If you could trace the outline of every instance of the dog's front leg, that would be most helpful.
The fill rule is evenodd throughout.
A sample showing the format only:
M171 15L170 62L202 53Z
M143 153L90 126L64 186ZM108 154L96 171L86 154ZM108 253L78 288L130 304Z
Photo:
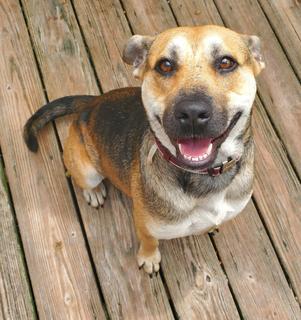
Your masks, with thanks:
M137 259L139 268L143 267L146 272L151 275L154 273L158 272L160 267L161 255L158 247L159 243L158 239L154 238L149 232L146 225L147 219L147 215L143 212L137 208L134 208L134 216L137 236L140 242L139 250L137 255Z

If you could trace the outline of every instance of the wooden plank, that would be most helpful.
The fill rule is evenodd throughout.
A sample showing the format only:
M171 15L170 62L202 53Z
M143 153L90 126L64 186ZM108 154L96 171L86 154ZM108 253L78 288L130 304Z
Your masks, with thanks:
M256 245L258 249L257 255L258 259L251 261L253 270L260 270L261 275L266 276L269 288L282 291L279 295L275 297L271 304L269 297L258 287L253 288L251 283L247 283L245 289L245 296L238 289L239 284L237 280L239 277L232 273L228 274L230 282L234 284L234 291L239 304L243 309L244 315L249 318L253 317L252 309L256 309L258 316L260 312L263 319L268 312L272 314L273 305L278 307L280 316L282 314L289 318L298 315L298 306L281 270L277 258L267 237L265 243L258 243L255 236L262 233L263 226L258 223L253 222L240 233L235 233L234 236L242 242L244 237L243 232L250 233L255 238L252 240ZM221 23L222 22L214 6L207 3L209 2L191 2L173 1L171 3L175 14L179 22L184 25L188 25L191 19L199 24ZM258 156L259 162L264 155L269 154L273 148L277 151L281 145L274 132L270 124L269 126L264 122L260 122L257 128L255 138L264 149L259 150L263 153ZM275 175L282 188L288 187L293 197L282 197L282 204L286 205L291 203L300 194L296 188L295 184L297 180L295 175L291 176L282 170ZM243 266L250 267L244 263L244 252L242 248L236 247L232 260L236 259L240 261ZM299 235L294 235L290 238L296 241L295 246L290 240L291 249L290 254L300 251L301 247L299 239ZM288 254L283 253L283 258L287 260L294 274L299 270L298 264L294 264ZM271 143L274 145L267 150L264 143L268 129L272 135ZM144 19L147 30L142 29L142 23L136 31L134 23L132 26L135 32L146 32L152 28ZM279 285L278 280L269 276L271 267L278 272L281 285ZM218 252L222 251L229 255L230 253L222 244L222 242L217 242ZM264 187L267 195L267 186L273 182L270 177L261 185L260 192ZM299 205L295 206L290 205L293 222L298 218L294 214L294 209L300 209ZM270 262L260 253L268 250L273 258ZM285 186L279 178L281 174L290 181ZM286 156L281 161L293 171ZM131 22L133 10L127 10L128 16ZM270 222L270 228L278 224L271 219ZM232 269L229 260L222 262L227 264L227 268ZM253 210L247 209L245 213L249 212L249 215L256 214ZM290 224L282 224L289 232L290 228ZM231 234L227 233L226 237L231 243ZM250 296L251 291L253 299L249 301L245 298ZM260 307L265 301L266 309ZM259 116L255 111L255 122ZM230 225L235 225L238 223L234 220ZM132 1L128 0L125 4L125 8L127 8L127 4ZM300 278L297 278L295 283L300 283ZM176 290L176 285L174 285L171 291ZM286 300L281 297L281 294L288 299ZM218 21L212 21L213 16ZM266 114L265 119L269 125ZM131 8L136 7L132 3ZM260 221L257 215L256 221ZM300 224L296 222L298 227ZM244 303L248 301L248 305ZM245 227L248 224L244 223Z
M301 267L301 241L300 234L296 230L301 228L300 221L297 213L301 211L300 201L296 200L301 198L300 189L300 184L291 166L284 148L282 144L277 137L274 130L260 101L257 98L253 117L253 121L256 150L256 176L254 188L255 199L273 240L275 246L283 264L289 276L295 291L300 299ZM207 2L201 1L191 3L187 10L188 14L184 15L182 10L180 1L173 1L172 6L178 21L182 24L187 24L189 20L192 16L197 24L221 23L220 17L215 20L211 20L212 18L216 19L216 8L207 6ZM194 12L206 12L207 17L203 14L199 20Z
M260 219L252 202L250 202L244 212L231 222L222 226L214 236L214 240L223 264L240 307L244 319L286 319L295 320L300 319L301 313L298 305L287 283L284 275L268 237Z
M270 1L266 0L258 0L269 21L273 28L285 51L300 80L301 78L301 3L297 1L291 0L274 0Z
M74 0L74 4L77 15L86 40L93 59L98 78L100 79L101 85L104 92L120 87L140 84L131 75L131 68L123 63L122 56L122 52L126 41L131 35L131 31L123 11L118 0L108 1L110 0L94 1L90 1Z
M217 319L240 319L238 312L236 309L228 287L228 280L222 270L220 264L208 235L200 235L202 236L189 237L161 242L162 264L162 268L166 282L169 288L170 294L180 319L200 319L204 320Z
M301 150L299 142L299 138L301 135L301 95L300 84L291 67L265 16L256 0L244 1L229 0L228 2L217 0L215 2L227 26L236 30L236 31L248 34L257 34L263 40L263 53L266 63L266 68L262 73L258 79L258 92L275 126L281 137L299 175L301 178ZM233 20L233 16L238 17Z
M23 258L20 244L20 240L17 234L17 228L13 216L13 212L9 200L8 191L8 187L2 162L0 159L0 245L0 319L36 319L34 307L33 297L31 296L29 280L27 277L25 262Z
M272 125L268 122L266 113L258 98L257 100L253 123L256 149L257 154L255 163L256 177L254 187L254 195L258 206L282 262L287 272L293 287L300 301L301 301L301 235L299 231L301 227L300 212L301 214L301 186L297 176L291 166L284 148L273 130Z
M160 277L152 280L142 272L138 270L135 257L137 246L131 215L128 206L128 201L123 202L119 200L119 194L115 189L110 188L109 197L104 210L97 211L87 205L82 196L82 191L76 188L76 194L93 257L110 316L114 319L120 318L125 319L173 319L164 287ZM23 2L39 63L40 63L45 85L50 99L64 95L88 93L98 94L96 82L91 68L70 1L42 2L37 3L32 0L24 0ZM68 126L65 119L59 122L58 129L61 140L65 139ZM107 84L117 80L111 71L110 77L107 78ZM110 17L110 25L115 25L114 17ZM100 67L106 69L112 62ZM103 44L112 47L110 42ZM67 50L64 43L68 43ZM97 11L92 10L96 16ZM112 39L111 35L107 40ZM89 17L93 21L94 17Z
M105 319L93 272L90 263L81 229L72 201L66 180L60 154L53 131L49 128L45 130L40 143L40 152L35 155L28 151L23 141L22 134L22 128L25 122L37 107L45 103L42 87L35 64L30 42L18 1L6 0L1 2L0 11L1 27L0 58L1 74L0 83L0 139L7 172L28 266L38 312L41 319L79 319Z

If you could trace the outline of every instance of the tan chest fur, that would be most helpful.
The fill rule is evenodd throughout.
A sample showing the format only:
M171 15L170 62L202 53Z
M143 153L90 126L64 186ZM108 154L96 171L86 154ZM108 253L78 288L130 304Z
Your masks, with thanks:
M250 199L252 192L251 188L253 177L253 171L250 166L243 169L233 180L229 186L221 192L197 199L187 195L178 189L167 187L161 189L160 192L164 192L164 196L167 202L172 203L174 209L174 218L172 222L159 219L154 216L150 217L147 226L151 235L159 239L169 239L204 233L216 227L233 218L242 211ZM179 213L185 213L180 216Z
M242 198L234 200L235 199L226 199L226 192L222 192L204 200L200 200L195 203L191 209L187 217L176 222L172 223L164 223L154 219L152 219L148 225L148 229L153 236L159 239L169 239L203 233L233 218L242 211L248 202L251 196L251 193Z

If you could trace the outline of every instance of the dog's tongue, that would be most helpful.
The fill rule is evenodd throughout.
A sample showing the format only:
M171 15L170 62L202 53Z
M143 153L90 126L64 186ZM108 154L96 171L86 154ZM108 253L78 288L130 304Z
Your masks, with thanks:
M182 155L183 155L191 157L198 157L202 156L207 153L208 155L210 152L210 147L212 140L213 139L196 139L192 138L190 139L185 139L181 140L178 142L180 151Z

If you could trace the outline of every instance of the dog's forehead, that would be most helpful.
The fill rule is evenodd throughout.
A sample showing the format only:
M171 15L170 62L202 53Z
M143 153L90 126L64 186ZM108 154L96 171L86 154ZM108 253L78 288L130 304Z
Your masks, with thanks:
M176 55L180 58L183 57L194 57L199 58L203 56L209 59L213 56L219 53L226 53L230 54L244 51L244 47L241 37L237 33L225 28L219 27L201 27L197 28L187 28L176 30L177 29L158 35L152 51L152 56L159 57L168 57Z

